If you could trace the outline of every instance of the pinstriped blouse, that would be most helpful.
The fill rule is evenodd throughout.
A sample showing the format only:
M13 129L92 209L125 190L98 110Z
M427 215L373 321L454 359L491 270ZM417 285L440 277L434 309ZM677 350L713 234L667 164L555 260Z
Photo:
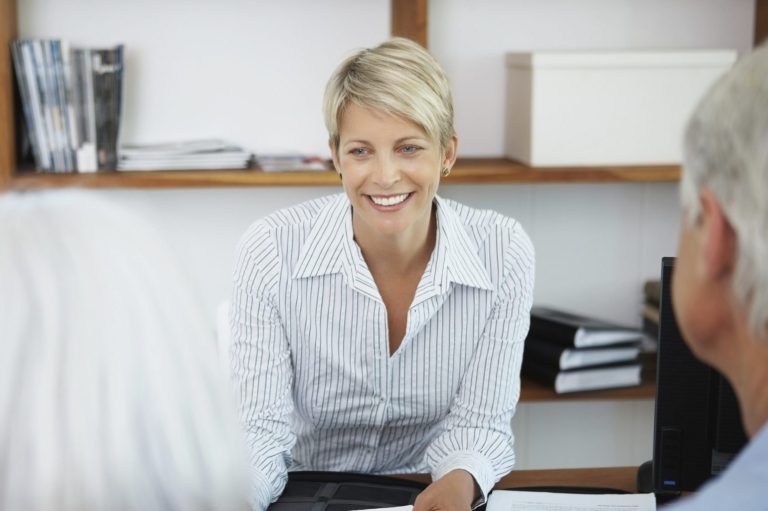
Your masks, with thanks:
M496 481L514 466L511 422L520 391L519 376L524 340L528 329L534 279L534 250L520 223L492 211L476 210L436 196L437 240L408 312L406 333L396 353L389 355L386 309L353 235L350 203L343 193L284 209L254 223L240 240L231 299L232 365L251 457L255 508L264 508L281 493L289 470L323 470L380 473L430 472L435 480L457 467L472 473L485 497Z

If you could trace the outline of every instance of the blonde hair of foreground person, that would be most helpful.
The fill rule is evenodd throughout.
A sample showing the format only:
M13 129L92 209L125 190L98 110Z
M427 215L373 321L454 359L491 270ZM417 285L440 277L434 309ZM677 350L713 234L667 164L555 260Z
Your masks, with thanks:
M441 66L430 53L418 44L408 39L396 37L388 40L374 48L359 50L342 61L333 73L326 86L323 103L324 120L329 134L329 143L334 153L338 150L341 119L345 109L350 103L380 111L412 122L423 129L425 133L445 150L454 134L452 97L449 82Z
M100 509L139 510L247 509L249 486L242 436L228 388L217 364L214 341L183 284L185 280L158 235L135 215L83 191L59 191L0 195L0 510L77 510Z

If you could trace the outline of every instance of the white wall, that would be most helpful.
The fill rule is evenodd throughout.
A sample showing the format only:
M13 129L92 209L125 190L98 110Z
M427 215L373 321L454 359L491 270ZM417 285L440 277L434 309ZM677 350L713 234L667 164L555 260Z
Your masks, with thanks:
M325 80L341 57L356 47L373 45L389 35L389 0L256 0L19 0L19 32L21 37L59 37L89 45L125 42L127 49L126 105L123 141L132 142L166 141L193 137L223 137L260 152L288 149L326 153L320 103ZM430 5L430 48L446 68L454 87L457 126L463 155L500 155L503 151L503 53L523 49L704 47L750 48L755 0L431 0ZM537 252L536 300L638 325L642 281L658 275L660 257L674 254L678 217L676 184L616 184L452 185L441 188L442 195L479 207L492 208L520 219L533 238ZM100 193L135 206L151 216L183 259L196 292L209 311L228 294L233 249L239 236L251 221L281 207L338 190L330 187L151 190L107 190ZM516 422L520 468L636 464L650 458L651 401L631 403L591 402L522 404Z
M589 49L734 48L742 52L752 47L755 0L475 0L432 0L430 4L429 47L445 67L452 81L456 111L456 128L462 136L464 155L503 154L503 125L505 73L504 53L512 51Z
M512 423L515 436L516 468L522 469L569 468L619 466L638 466L652 458L654 400L629 400L624 402L614 401L568 401L562 402L520 403Z
M20 36L61 37L76 45L107 45L122 43L126 45L125 107L122 137L125 142L145 142L191 138L222 137L261 152L288 149L317 152L326 151L327 139L321 117L321 99L325 81L341 58L355 48L377 44L389 33L389 9L387 0L326 0L320 1L220 0L18 0Z

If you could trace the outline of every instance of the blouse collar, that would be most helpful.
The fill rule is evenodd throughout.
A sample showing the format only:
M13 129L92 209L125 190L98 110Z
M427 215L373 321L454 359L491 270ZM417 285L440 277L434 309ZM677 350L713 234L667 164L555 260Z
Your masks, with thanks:
M351 204L344 193L335 196L321 209L300 252L292 275L294 279L313 277L339 273L346 274L351 285L360 291L379 299L379 293L353 236ZM422 279L416 292L414 303L434 294L446 292L452 283L488 290L494 289L488 273L480 258L477 244L467 231L466 227L450 204L439 196L435 196L438 229L435 246Z

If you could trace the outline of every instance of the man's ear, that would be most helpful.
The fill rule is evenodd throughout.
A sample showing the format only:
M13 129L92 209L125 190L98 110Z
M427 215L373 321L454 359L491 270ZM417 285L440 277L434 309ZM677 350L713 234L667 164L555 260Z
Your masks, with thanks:
M705 188L700 193L702 232L703 252L707 276L716 279L729 278L733 270L736 256L736 234L727 217L719 201L712 191Z

